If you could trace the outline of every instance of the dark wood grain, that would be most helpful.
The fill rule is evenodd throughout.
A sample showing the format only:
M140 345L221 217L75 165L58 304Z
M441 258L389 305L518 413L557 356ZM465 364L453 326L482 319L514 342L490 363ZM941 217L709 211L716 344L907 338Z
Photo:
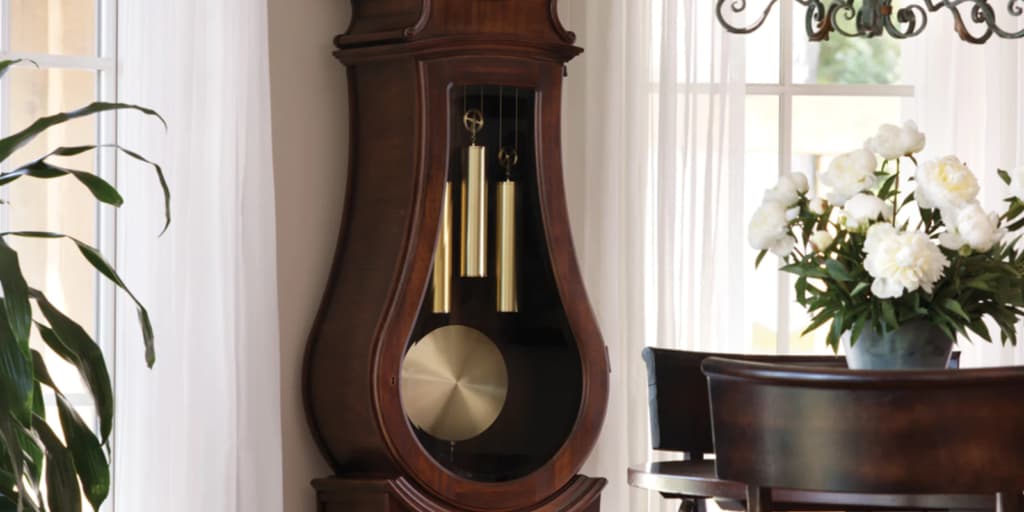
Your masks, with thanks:
M832 367L846 367L845 359L839 356L793 355L731 355L647 347L641 353L647 367L649 408L653 450L684 452L692 458L697 458L714 452L711 425L710 407L707 389L707 381L701 369L702 362L710 357L730 357L744 360Z
M558 16L556 0L353 0L353 20L347 32L337 37L335 43L340 49L392 42L405 42L453 35L482 34L494 39L509 38L543 42L573 44L576 36L565 29Z
M709 358L702 366L709 379L718 477L755 486L863 493L974 494L1007 492L1017 499L1024 487L1024 400L1024 367L950 371L870 372L774 365Z
M309 425L336 475L316 483L322 510L519 512L524 511L596 512L605 480L577 475L598 437L607 406L609 369L604 344L585 293L570 234L561 165L560 121L563 64L580 53L557 17L555 0L354 0L350 31L336 39L338 59L348 66L351 108L351 156L344 220L330 279L306 350L304 394ZM459 283L453 288L457 310L447 318L433 316L425 302L439 226L443 185L454 173L453 154L466 143L455 119L458 89L464 86L491 86L487 102L496 105L505 87L522 90L527 111L520 116L526 138L520 203L522 272L532 286L521 291L519 315L504 318L492 311L493 291L486 283ZM398 382L402 360L410 344L432 328L451 321L486 331L506 357L512 381L507 408L486 434L460 445L456 462L443 459L447 448L413 427L403 412Z
M649 409L653 450L684 452L694 459L715 451L712 435L709 398L707 391L707 380L701 369L702 362L711 357L782 364L791 364L815 367L846 368L845 357L829 355L779 355L723 354L647 347L641 352L647 368ZM950 368L959 368L961 353L957 351L952 354Z
M772 501L779 510L794 511L863 510L976 510L993 511L996 503L995 495L903 494L867 494L814 491L772 488ZM667 497L678 499L696 499L713 498L727 510L742 510L746 497L746 484L717 478L714 460L692 461L688 460L651 463L629 467L628 480L631 486L658 492Z

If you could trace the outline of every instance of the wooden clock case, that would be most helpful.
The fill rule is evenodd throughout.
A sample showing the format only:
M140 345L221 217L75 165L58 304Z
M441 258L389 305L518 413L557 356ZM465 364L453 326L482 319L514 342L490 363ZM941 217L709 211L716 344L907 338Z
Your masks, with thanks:
M580 51L557 17L556 0L353 0L353 19L348 32L336 38L336 56L348 68L351 106L351 158L342 231L329 283L308 344L304 373L304 396L308 420L321 451L334 467L335 475L315 481L320 512L433 511L525 512L530 511L596 512L605 479L577 475L596 442L607 406L609 364L605 347L586 296L571 239L562 174L560 128L563 68ZM497 112L518 117L521 161L517 171L520 311L514 315L494 312L494 280L454 280L451 314L433 315L429 302L434 251L439 236L444 182L459 183L459 150L469 142L460 122L464 103L482 103L488 120L480 142L492 147L509 141L509 133L498 133ZM450 324L468 325L493 338L507 361L509 388L504 410L487 433L455 446L435 440L411 424L403 409L398 385L403 357L410 345L433 328Z

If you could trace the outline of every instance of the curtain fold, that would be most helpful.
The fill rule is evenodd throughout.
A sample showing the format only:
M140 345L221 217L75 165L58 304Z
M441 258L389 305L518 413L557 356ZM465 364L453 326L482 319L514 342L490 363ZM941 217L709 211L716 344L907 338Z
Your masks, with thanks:
M967 163L977 176L981 187L981 203L989 211L1002 211L1008 190L996 173L997 169L1011 170L1024 164L1024 117L1020 114L1024 96L1024 50L1017 41L994 38L984 45L973 45L962 42L954 33L953 18L944 10L930 16L928 28L923 35L906 41L903 48L904 81L915 86L915 95L904 104L905 117L916 121L928 138L924 159L932 159L954 154ZM1024 347L1012 348L977 340L960 346L964 366L976 367L1024 364ZM1024 332L1018 327L1018 333L1024 340ZM998 332L994 324L990 332Z
M114 509L120 511L175 512L184 510L237 511L279 511L283 509L278 324L266 2L262 1L222 0L215 2L184 0L172 2L119 2L119 99L155 108L167 119L168 130L150 118L126 113L119 118L118 142L161 163L166 171L172 194L173 225L163 237L156 237L162 226L162 199L155 178L142 166L128 158L119 159L118 181L128 200L118 219L118 262L124 277L151 311L155 327L157 362L152 370L146 369L130 306L119 300L115 368L117 406L114 454Z
M573 231L587 288L609 350L612 364L611 398L604 431L584 472L610 479L602 500L602 509L635 512L672 509L659 495L628 488L625 468L657 457L650 451L646 371L639 354L644 346L741 352L748 350L749 334L744 332L743 269L753 264L745 259L743 196L744 47L741 40L725 34L714 21L711 3L670 0L632 0L628 2L566 2L562 14L577 31L586 53L569 66L563 128L567 189Z

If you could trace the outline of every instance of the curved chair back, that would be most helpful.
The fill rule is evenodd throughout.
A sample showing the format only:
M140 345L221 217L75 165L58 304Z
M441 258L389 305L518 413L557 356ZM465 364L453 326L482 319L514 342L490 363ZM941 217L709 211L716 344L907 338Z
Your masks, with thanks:
M836 356L729 355L648 347L643 349L642 355L647 367L649 399L649 410L653 449L690 453L692 459L714 451L706 377L701 370L701 365L708 357L724 357L746 360L833 367L846 367L845 358Z
M954 494L1009 492L1019 498L1024 486L1024 367L955 371L870 372L774 365L714 358L702 363L709 382L718 478L746 483L751 488L782 488L861 493Z

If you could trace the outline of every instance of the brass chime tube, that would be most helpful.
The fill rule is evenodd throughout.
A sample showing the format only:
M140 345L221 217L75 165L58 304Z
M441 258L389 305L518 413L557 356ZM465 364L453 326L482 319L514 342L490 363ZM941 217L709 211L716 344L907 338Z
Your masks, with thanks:
M498 182L497 210L498 214L497 231L496 267L497 311L504 313L514 313L518 311L516 253L516 183L511 180Z
M433 313L438 314L447 314L451 312L452 260L452 219L451 184L446 181L443 192L439 230L435 247L433 273Z
M488 232L487 228L488 188L486 169L486 152L484 146L472 144L465 151L465 174L462 181L462 200L461 217L462 221L461 246L461 261L460 272L462 277L481 278L487 277L487 248Z

